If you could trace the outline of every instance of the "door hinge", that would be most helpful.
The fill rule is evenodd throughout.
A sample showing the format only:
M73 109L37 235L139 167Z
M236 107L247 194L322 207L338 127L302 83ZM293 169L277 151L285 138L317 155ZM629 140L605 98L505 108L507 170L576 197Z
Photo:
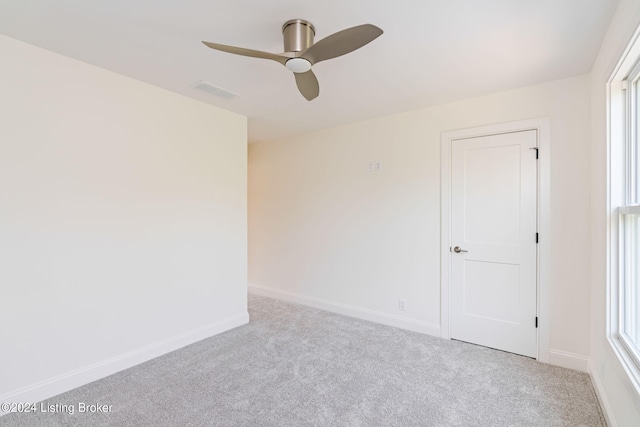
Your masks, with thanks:
M534 150L535 150L536 154L536 159L540 158L539 157L539 148L537 147L532 147L529 149Z
M535 327L538 328L538 317L535 317Z
M539 243L539 233L536 233L536 243Z

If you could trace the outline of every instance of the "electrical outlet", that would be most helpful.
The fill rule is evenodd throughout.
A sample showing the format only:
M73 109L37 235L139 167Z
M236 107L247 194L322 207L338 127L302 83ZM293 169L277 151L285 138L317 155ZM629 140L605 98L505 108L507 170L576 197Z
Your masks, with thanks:
M379 161L370 161L368 165L368 168L369 172L380 172L381 170L381 162Z
M403 299L399 299L398 302L398 309L401 311L406 311L407 303L407 301Z

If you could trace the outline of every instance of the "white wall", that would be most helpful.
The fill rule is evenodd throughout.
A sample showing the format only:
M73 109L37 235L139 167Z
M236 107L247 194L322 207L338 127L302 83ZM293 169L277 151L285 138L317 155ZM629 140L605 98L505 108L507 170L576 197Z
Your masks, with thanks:
M35 401L248 321L246 299L246 118L205 104L2 36L0 36L0 308L0 400Z
M635 426L640 424L640 396L633 388L611 348L606 338L606 294L607 254L606 249L608 220L606 211L607 181L606 90L606 83L623 51L640 21L640 3L636 0L621 0L617 11L612 21L591 74L592 121L591 154L591 188L592 192L591 209L592 220L591 225L592 240L591 261L591 305L592 309L591 324L591 374L612 419L612 424L622 426Z
M552 235L550 347L556 356L551 362L572 366L576 363L584 365L589 351L590 280L589 273L589 227L590 127L589 75L567 79L312 133L285 140L251 145L249 151L249 281L253 289L437 335L440 322L440 138L443 131L549 116L551 120L551 227ZM381 161L381 173L368 173L369 160ZM398 298L407 299L407 312L398 311Z

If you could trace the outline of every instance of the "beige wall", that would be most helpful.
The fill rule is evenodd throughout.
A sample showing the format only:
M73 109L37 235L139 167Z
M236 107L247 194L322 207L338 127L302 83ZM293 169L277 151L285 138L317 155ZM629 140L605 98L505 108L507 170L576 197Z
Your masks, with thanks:
M635 30L640 23L640 2L632 0L622 0L610 26L591 74L592 117L591 156L591 165L592 173L590 182L592 191L591 210L592 219L591 224L592 241L591 260L591 305L592 309L591 324L591 371L614 425L625 426L637 426L640 422L640 397L633 387L607 341L606 334L607 256L607 239L608 215L606 211L607 183L606 84L617 62Z
M0 275L0 400L36 401L246 321L246 118L205 104L2 36L0 36Z
M550 348L584 357L589 354L589 254L590 236L589 232L590 116L589 77L585 75L511 91L316 132L285 140L251 145L249 151L249 284L260 290L362 314L392 324L437 334L440 317L440 135L445 131L540 117L551 117L551 228L552 236ZM368 173L369 160L381 161L382 169L380 173ZM407 299L407 312L399 312L398 298Z

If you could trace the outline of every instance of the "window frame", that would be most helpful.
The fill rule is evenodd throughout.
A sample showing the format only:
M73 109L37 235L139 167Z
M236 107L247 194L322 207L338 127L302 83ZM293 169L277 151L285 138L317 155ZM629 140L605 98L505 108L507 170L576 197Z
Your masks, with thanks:
M628 259L634 255L629 236L633 230L629 229L630 224L636 217L640 218L640 152L640 71L640 27L635 33L607 83L608 165L607 175L608 181L608 194L607 207L609 222L608 263L607 288L608 292L607 311L608 315L607 330L607 338L614 352L620 361L636 390L640 395L640 342L634 343L632 338L627 335L625 327L630 309L627 284L629 280L638 280L640 269ZM632 246L636 251L640 251L640 243L635 242L639 247ZM640 292L639 286L635 292Z

